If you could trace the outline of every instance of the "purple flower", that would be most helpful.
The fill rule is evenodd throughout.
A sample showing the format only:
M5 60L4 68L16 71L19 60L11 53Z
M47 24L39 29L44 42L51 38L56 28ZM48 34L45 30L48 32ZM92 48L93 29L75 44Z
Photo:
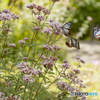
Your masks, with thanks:
M78 61L82 63L85 63L85 61L78 56L76 57L77 61Z
M50 12L48 9L45 8L43 9L42 10L44 14L48 14L49 16Z
M28 58L29 57L24 57L23 60L27 60Z
M9 50L4 50L5 55L8 51Z
M10 46L8 47L15 47L17 46L13 43L8 45Z
M0 92L0 98L4 96L4 93L2 92Z
M35 82L35 79L31 77L33 76L28 75L24 75L23 78L23 80L27 82L27 83L31 82L29 83Z
M8 10L4 9L4 13L0 13L0 22L2 20L6 20L11 21L13 19L19 19L19 16L14 14L15 13L10 12L10 10Z
M26 42L22 40L17 41L22 44L26 44Z
M8 10L4 9L3 12L6 13L10 13L10 10Z
M16 66L22 69L27 67L28 65L28 63L26 62L22 62L20 63Z
M86 63L85 62L83 59L80 59L81 64L82 63Z
M53 51L53 48L47 44L42 47L49 51Z
M13 81L7 83L9 84L7 85L11 86L12 82Z
M59 2L61 0L51 0L54 2Z
M31 9L36 8L37 8L36 4L32 3L26 6L26 7Z
M64 63L70 63L66 60L63 60Z
M30 40L29 38L25 37L24 39L25 41Z
M12 30L8 28L4 28L5 31L8 31L12 32Z
M39 11L41 11L42 10L42 6L39 6L38 4L37 9Z
M78 55L76 58L77 60L81 58L79 57Z
M58 51L62 49L62 48L55 45L52 46L54 50Z
M46 27L43 31L43 32L48 34L52 34L52 29Z
M35 31L39 31L40 29L40 27L35 27L33 28Z
M67 69L70 69L70 64L66 63L68 64L64 63L62 66Z
M80 70L76 69L74 69L74 71L76 74L80 73Z
M40 15L38 15L37 19L41 21L42 21L46 18L44 16Z

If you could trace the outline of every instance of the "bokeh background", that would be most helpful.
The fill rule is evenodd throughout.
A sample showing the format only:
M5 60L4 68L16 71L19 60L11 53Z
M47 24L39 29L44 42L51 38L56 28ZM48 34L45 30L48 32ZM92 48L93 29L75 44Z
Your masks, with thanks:
M98 24L100 28L100 0L60 0L60 2L58 2L55 4L50 16L49 15L49 19L53 19L58 21L62 23L62 25L67 22L70 21L72 21L73 22L71 35L79 41L81 49L79 50L78 50L75 48L69 48L65 45L66 37L64 36L56 43L57 45L62 47L62 49L59 55L60 55L60 61L62 61L64 59L68 59L74 68L75 57L78 56L79 56L87 62L83 65L82 66L82 72L80 76L84 81L88 88L84 89L84 92L98 92L98 96L88 96L88 100L100 100L100 41L98 41L94 38L93 34L93 30L94 26ZM23 35L25 37L31 37L32 35L31 31L27 28L26 29L25 25L30 26L31 24L31 15L30 11L26 7L27 4L32 3L32 2L38 4L36 5L41 5L47 7L45 8L49 8L49 0L17 0L16 4L11 11L20 16L20 19L11 23L13 32L12 38L15 43L17 43L19 39L23 39ZM15 0L0 0L0 10L7 9L9 9ZM41 33L38 37L38 41L42 42L44 38L45 37L41 37Z

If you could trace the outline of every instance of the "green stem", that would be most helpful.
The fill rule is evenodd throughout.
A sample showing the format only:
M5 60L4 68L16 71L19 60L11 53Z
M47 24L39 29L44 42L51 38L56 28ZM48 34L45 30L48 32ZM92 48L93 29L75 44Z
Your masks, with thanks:
M40 83L39 88L37 90L33 100L35 100L36 96L39 94L39 90L43 81L43 77ZM48 70L48 68L45 73L45 76L47 74Z
M25 86L24 93L23 100L24 100L25 95L27 86L27 83Z

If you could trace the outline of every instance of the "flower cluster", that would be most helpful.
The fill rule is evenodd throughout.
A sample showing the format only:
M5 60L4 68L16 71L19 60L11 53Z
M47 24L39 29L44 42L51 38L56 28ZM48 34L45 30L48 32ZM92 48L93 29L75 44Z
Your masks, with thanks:
M12 30L8 28L4 28L5 31L8 31L12 32Z
M62 31L61 26L62 28L62 24L57 21L55 21L51 19L49 21L49 26L53 28L54 29L54 33L57 35L59 35Z
M56 84L59 89L65 90L64 91L66 90L70 92L74 92L74 91L79 93L83 92L80 90L70 86L67 82L60 81L56 83ZM84 96L81 96L80 94L81 100L86 100L88 99Z
M86 88L86 85L83 84L83 80L79 79L79 78L76 74L76 72L74 73L71 72L66 75L68 79L69 78L73 83L79 84L81 86L79 87Z
M47 28L43 29L43 33L52 34L52 30L53 31L51 28L45 27Z
M25 37L24 39L25 41L30 40L29 38Z
M9 97L4 97L4 93L0 92L0 100L21 100L21 98L16 95L12 96L14 95L12 94L11 93Z
M27 82L27 83L31 83L35 82L35 79L31 77L33 76L28 75L24 75L23 78L23 80Z
M14 97L11 93L10 97L6 97L2 100L21 100L21 98L19 96L18 98L16 94Z
M52 57L54 56L45 57L44 55L40 56L42 55L39 56L43 59L43 62L41 62L45 68L52 69L55 64L55 62L59 60L57 57Z
M17 46L13 43L8 45L10 46L8 47L15 47Z
M76 69L74 69L75 74L81 73L80 72L80 70Z
M33 3L30 4L26 6L26 7L32 10L31 11L31 12L36 15L39 15L40 13L41 12L45 14L46 15L50 14L50 11L46 8L39 5L37 5Z
M67 60L63 60L64 64L62 66L66 69L70 69L70 65L68 61Z
M69 91L70 92L72 92L76 89L74 87L70 87L70 85L66 82L65 82L60 81L56 83L57 87L61 89L65 89Z
M14 19L19 19L19 17L20 16L16 15L9 10L4 9L3 12L0 13L0 21L4 20L5 21L6 20L11 21L12 19L16 20Z
M55 45L51 46L47 44L42 47L49 51L57 51L62 50L60 49L62 48Z
M76 58L78 62L85 63L85 61L78 56Z
M3 92L0 92L0 98L3 98L4 94Z
M21 44L26 44L26 42L22 40L17 41Z
M39 31L40 29L40 27L35 27L33 28L35 31Z
M21 63L16 66L19 67L21 70L21 72L27 74L25 73L33 75L37 76L35 75L41 75L43 73L39 70L34 69L36 68L28 67L28 63L26 62L21 62Z
M59 2L61 0L51 0L54 2Z
M38 15L37 18L38 20L42 21L46 18L44 16L40 15Z

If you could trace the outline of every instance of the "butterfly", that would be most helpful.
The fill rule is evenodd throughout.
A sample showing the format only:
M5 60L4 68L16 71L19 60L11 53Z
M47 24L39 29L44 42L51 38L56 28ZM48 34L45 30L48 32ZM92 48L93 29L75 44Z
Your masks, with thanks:
M62 29L65 36L70 37L68 39L65 43L67 46L71 48L72 47L77 47L75 48L80 49L80 46L78 41L70 36L71 32L72 22L68 22L66 23L62 26Z
M69 38L65 43L67 46L71 48L72 47L77 47L75 48L80 49L80 46L78 41L70 36Z
M63 33L65 36L69 36L71 32L71 30L72 22L69 22L65 23L62 27Z
M97 24L94 28L94 35L96 39L100 41L100 29Z

